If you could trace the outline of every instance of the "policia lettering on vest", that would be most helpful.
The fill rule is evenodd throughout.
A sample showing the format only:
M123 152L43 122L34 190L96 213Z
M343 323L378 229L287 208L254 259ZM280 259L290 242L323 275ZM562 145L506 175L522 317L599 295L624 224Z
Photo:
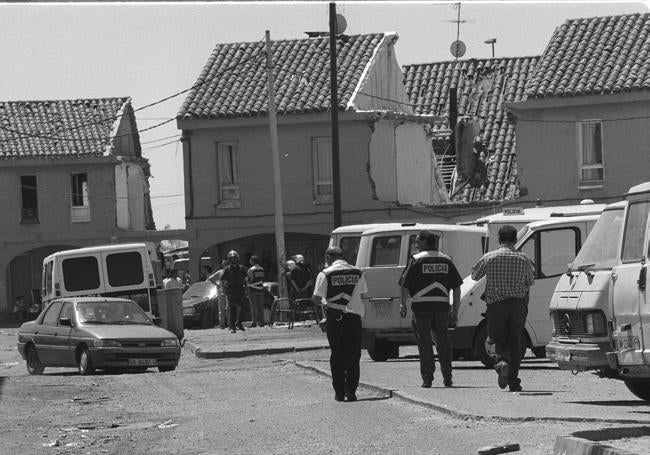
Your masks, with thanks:
M434 360L432 330L435 334L436 345L445 387L452 387L452 350L447 329L456 324L460 299L460 286L463 281L450 257L438 251L438 238L432 231L420 231L416 239L419 252L411 257L399 281L401 288L401 300L400 315L405 318L407 311L407 299L411 296L412 323L418 346L421 376L423 380L422 387L428 388L432 386L435 365ZM453 295L452 310L450 315L450 290Z
M326 250L326 259L328 266L318 274L312 299L315 303L324 305L326 310L327 326L327 336L330 347L330 366L336 401L357 401L356 390L358 386L360 373L361 341L361 319L364 315L364 307L360 295L367 292L367 285L362 271L344 260L342 250L337 247L331 247Z

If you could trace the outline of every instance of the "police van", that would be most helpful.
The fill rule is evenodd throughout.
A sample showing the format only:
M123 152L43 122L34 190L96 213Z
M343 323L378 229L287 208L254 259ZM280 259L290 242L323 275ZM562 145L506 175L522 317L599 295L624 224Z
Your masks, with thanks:
M149 316L158 316L156 271L152 262L152 252L150 246L145 243L129 243L87 247L56 252L44 258L42 270L42 301L44 306L52 300L57 298L75 296L101 296L127 298L136 302Z
M621 379L632 393L646 401L650 401L650 299L647 292L647 277L650 258L650 181L630 188L623 201L608 205L566 274L562 276L557 284L550 303L550 311L553 325L552 340L546 347L547 357L557 363L560 368L576 372L595 370L600 377Z
M362 296L365 309L365 315L362 321L362 344L374 361L382 361L399 356L399 345L415 345L415 340L411 324L410 301L408 303L408 313L406 318L400 317L401 290L398 282L410 256L416 253L416 236L422 230L431 230L437 238L440 251L451 256L461 276L467 275L475 261L482 256L486 243L487 230L485 227L465 226L450 224L391 223L367 229L360 236L356 265L364 271L368 292Z
M527 254L535 263L535 282L530 289L527 320L525 326L525 342L522 346L525 354L525 348L530 347L534 355L541 358L545 357L545 347L551 338L551 322L549 318L549 302L558 279L564 274L599 217L599 214L565 217L562 212L556 211L553 217L545 220L529 222L519 230L518 239L515 248ZM450 336L455 358L478 359L487 367L493 367L493 359L486 350L487 324L485 316L486 304L484 300L485 284L485 276L476 282L468 275L461 286L461 299L456 327L451 330ZM488 231L498 232L494 225L502 226L507 223L507 216L488 223ZM593 205L592 210L597 211L605 205ZM496 242L489 240L494 244L491 249L497 248ZM576 214L574 210L565 213Z

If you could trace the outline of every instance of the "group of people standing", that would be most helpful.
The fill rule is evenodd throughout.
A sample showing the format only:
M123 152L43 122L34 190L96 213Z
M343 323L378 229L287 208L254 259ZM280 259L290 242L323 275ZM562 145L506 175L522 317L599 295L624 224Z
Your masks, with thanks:
M262 327L266 325L264 313L264 302L268 293L263 284L267 274L257 255L251 255L249 259L250 266L246 266L240 263L240 257L237 251L231 250L217 271L206 278L217 285L218 297L219 323L222 328L226 328L228 323L231 333L236 333L237 329L244 331L245 329L241 321L243 308L247 298L250 305L251 327ZM289 297L293 300L311 297L313 288L313 278L311 266L305 262L304 256L297 254L287 264L287 285L289 292Z
M422 387L431 388L435 370L432 333L435 338L444 387L453 387L452 372L452 350L448 332L448 327L454 327L457 321L460 301L460 287L463 281L451 258L439 250L437 237L432 231L423 230L416 237L418 252L411 256L399 280L401 291L400 316L406 317L409 298L411 303L412 324L418 347ZM534 283L535 269L533 261L524 253L516 250L517 231L513 226L505 225L498 232L499 245L496 249L483 255L473 266L471 276L474 281L486 277L487 326L488 341L493 347L498 387L516 392L523 390L518 376L521 359L524 326L527 315L529 288ZM327 267L317 275L313 298L314 302L325 306L327 322L326 329L331 351L330 366L336 401L355 401L360 374L361 338L361 318L365 315L361 296L368 291L362 270L344 261L341 248L331 246L326 253Z

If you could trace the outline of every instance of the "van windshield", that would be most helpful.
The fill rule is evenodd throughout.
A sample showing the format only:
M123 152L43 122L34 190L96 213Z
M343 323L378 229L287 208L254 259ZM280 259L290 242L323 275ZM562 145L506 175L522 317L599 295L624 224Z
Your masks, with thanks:
M622 209L608 210L604 211L599 218L575 259L571 267L572 270L599 269L611 269L618 261L619 255L619 243L623 226L624 217L624 213Z

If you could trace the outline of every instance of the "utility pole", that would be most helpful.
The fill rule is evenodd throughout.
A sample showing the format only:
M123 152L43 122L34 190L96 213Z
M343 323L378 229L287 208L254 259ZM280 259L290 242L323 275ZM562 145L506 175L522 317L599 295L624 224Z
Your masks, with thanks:
M274 199L275 229L279 293L282 298L287 297L286 281L285 276L285 250L284 233L283 210L281 181L277 124L275 102L274 100L275 96L270 31L265 31L266 41L267 65L268 97L269 121L272 155L274 184Z
M331 140L332 144L332 164L333 208L333 227L336 228L342 225L341 212L340 165L339 146L338 115L338 103L337 64L336 40L337 30L336 4L333 2L329 4L329 27L330 49L330 72L331 94L331 120L332 136Z

